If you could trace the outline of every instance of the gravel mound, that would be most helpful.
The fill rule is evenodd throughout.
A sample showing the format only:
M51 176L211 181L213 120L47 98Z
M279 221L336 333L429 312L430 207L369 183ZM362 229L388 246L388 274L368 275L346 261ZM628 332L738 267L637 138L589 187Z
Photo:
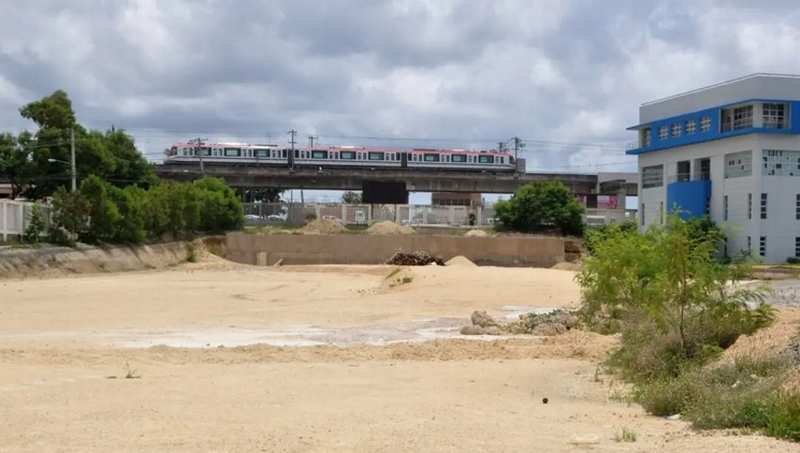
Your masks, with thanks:
M462 267L477 267L477 265L473 262L467 258L463 256L457 256L452 258L445 263L445 266Z
M561 309L543 314L528 313L519 316L519 320L508 323L502 323L494 319L484 311L476 311L472 313L471 318L472 325L463 327L459 332L464 335L491 335L514 334L528 334L540 336L554 336L564 334L578 326L578 318L572 313Z
M409 226L401 225L391 221L382 221L373 224L366 230L368 234L375 235L386 235L409 234L415 233L415 230Z
M478 229L474 229L470 230L463 235L466 237L490 237L490 234L484 230Z
M344 232L346 229L343 223L337 219L316 219L306 224L301 230L305 234L336 234Z

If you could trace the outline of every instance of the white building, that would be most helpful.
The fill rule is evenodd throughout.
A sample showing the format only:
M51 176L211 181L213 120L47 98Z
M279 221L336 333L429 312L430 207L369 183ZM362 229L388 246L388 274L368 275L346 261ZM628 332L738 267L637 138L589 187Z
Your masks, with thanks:
M729 234L725 252L732 256L747 252L767 263L783 263L790 257L800 257L800 76L790 75L756 74L644 104L640 106L640 124L628 129L639 131L638 147L627 152L638 156L640 182L639 203L639 220L642 228L664 223L666 214L676 209L685 217L708 215Z

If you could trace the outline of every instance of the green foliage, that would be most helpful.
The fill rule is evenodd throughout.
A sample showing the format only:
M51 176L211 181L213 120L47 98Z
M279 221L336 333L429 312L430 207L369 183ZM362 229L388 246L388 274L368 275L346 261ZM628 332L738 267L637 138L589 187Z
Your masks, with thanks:
M594 250L594 244L601 242L614 234L621 233L634 233L638 232L638 227L635 221L629 220L619 224L615 223L587 228L584 234L584 244L591 255Z
M348 191L343 193L342 198L342 203L351 204L358 204L362 203L362 195L358 192Z
M53 196L51 205L52 213L52 222L48 233L50 242L67 245L73 245L78 236L85 231L88 223L88 218L89 206L87 201L80 192L68 192L61 186Z
M119 187L133 184L146 188L158 183L153 168L136 148L133 139L121 129L104 132L84 129L77 121L68 95L60 90L48 96L24 106L19 110L22 116L33 121L38 127L37 133L23 132L15 137L11 134L0 134L0 177L10 179L12 186L12 196L23 194L30 198L37 199L52 195L59 187L68 185L71 178L70 159L70 131L74 130L75 138L77 175L79 180L90 175L95 175Z
M748 334L772 322L775 312L763 303L764 289L745 287L736 283L749 272L746 263L727 265L717 262L714 257L718 238L715 234L701 235L692 224L671 215L666 228L654 228L642 234L621 229L609 230L604 239L593 242L594 254L586 259L582 270L577 278L583 289L582 316L591 325L609 326L609 319L615 320L622 333L622 346L611 359L627 376L638 380L655 378L664 375L675 376L688 364L703 363L731 344L742 334Z
M130 186L120 189L95 176L90 176L83 181L79 192L72 194L60 188L53 197L54 222L50 237L58 243L71 242L66 238L78 238L88 242L129 243L134 244L149 240L188 238L200 232L221 232L241 228L243 224L243 209L236 193L219 179L206 178L190 183L164 182L148 190L135 186Z
M24 242L35 244L41 241L41 235L46 231L46 223L41 204L36 203L32 206L29 224L24 233L23 238Z
M526 232L538 232L556 229L563 234L581 235L583 231L583 208L578 201L565 185L558 181L547 181L527 184L519 188L510 200L501 200L495 204L496 219L506 228L517 231Z

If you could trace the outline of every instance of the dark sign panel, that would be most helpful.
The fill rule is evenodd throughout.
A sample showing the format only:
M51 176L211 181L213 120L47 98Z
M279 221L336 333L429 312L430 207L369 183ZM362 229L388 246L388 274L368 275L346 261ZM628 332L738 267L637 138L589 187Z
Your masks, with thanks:
M390 182L364 181L362 184L362 199L364 203L371 204L408 204L408 193L404 182Z

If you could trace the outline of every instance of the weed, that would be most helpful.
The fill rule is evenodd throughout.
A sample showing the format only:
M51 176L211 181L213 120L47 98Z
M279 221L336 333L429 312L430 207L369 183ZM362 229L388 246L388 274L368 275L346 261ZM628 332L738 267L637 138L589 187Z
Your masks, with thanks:
M187 256L186 261L190 263L196 263L197 261L196 246L192 243L188 243L186 246Z
M137 373L137 370L130 367L129 363L126 362L126 372L124 376L125 379L140 379L141 375Z
M614 441L619 442L623 442L632 443L637 441L637 436L636 432L627 428L623 427L621 431L615 435Z

